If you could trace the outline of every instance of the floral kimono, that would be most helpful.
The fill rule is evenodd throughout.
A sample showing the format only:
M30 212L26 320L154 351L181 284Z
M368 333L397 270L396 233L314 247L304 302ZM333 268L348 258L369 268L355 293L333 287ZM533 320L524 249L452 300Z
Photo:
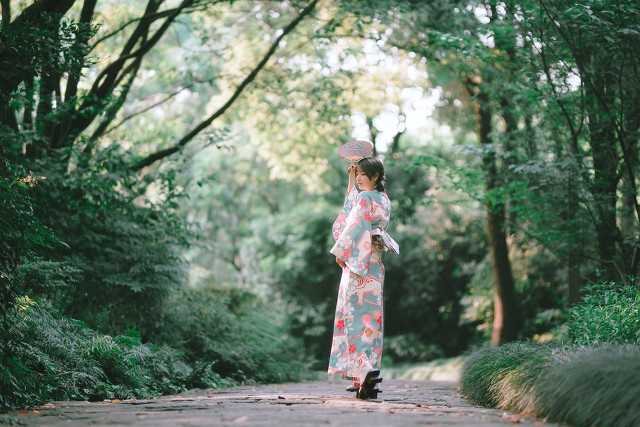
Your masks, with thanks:
M330 252L345 263L339 287L328 373L332 375L339 373L345 378L363 380L369 370L380 369L383 337L383 286L385 269L380 259L383 251L398 253L397 245L386 232L390 216L390 202L386 193L375 191L358 192L354 187L346 198L343 209L333 226L333 235L336 242Z

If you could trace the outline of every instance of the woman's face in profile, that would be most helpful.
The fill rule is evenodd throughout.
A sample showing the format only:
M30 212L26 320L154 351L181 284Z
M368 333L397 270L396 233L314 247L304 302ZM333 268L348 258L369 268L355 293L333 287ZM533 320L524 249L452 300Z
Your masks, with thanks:
M360 190L363 191L371 191L375 185L375 179L369 179L362 169L360 167L356 167L356 181Z

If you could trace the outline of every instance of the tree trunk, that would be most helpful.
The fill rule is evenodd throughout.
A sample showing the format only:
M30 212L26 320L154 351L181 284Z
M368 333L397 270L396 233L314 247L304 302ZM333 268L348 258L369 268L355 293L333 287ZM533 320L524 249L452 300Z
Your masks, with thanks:
M580 244L576 241L574 236L578 236L580 231L575 223L576 214L579 209L578 195L580 190L578 183L579 176L577 171L572 168L568 171L567 184L566 206L562 216L567 228L570 239L567 243L567 247L565 261L567 276L567 301L569 308L580 301L580 291L583 285L580 275L580 265L578 256L576 254L576 246ZM571 159L576 160L579 154L578 149L578 134L574 131L574 127L570 125L571 133L571 143L566 146L566 155Z
M617 188L619 179L618 170L619 159L615 148L616 144L614 121L610 118L605 105L601 105L595 92L597 90L602 98L607 92L607 80L606 76L601 82L585 85L586 94L590 106L589 127L591 138L590 142L594 169L594 177L591 188L597 214L596 229L600 262L603 270L605 271L604 276L607 280L625 280L624 267L616 255L616 239L619 234L616 221Z
M503 203L487 204L487 235L490 248L492 267L494 279L494 319L492 331L491 344L496 345L517 339L521 321L509 256L506 238L505 207ZM487 177L486 188L487 192L499 187L499 180L494 150L491 146L491 123L492 113L490 103L487 94L479 90L474 105L477 116L477 129L480 142L486 149L483 160L483 164Z
M373 122L373 118L367 115L366 117L366 121L369 131L370 136L370 140L373 145L373 150L372 154L374 157L378 155L376 143L377 135L378 133L376 128L374 127Z
M637 235L640 223L640 206L638 202L638 187L637 182L639 162L639 140L637 136L640 135L640 93L636 91L636 95L627 104L623 122L624 136L620 138L620 144L623 157L622 162L626 172L626 182L622 189L622 208L620 214L620 227L623 239ZM632 277L637 276L640 259L639 246L627 243L622 245L625 253L625 257L628 261L628 275Z

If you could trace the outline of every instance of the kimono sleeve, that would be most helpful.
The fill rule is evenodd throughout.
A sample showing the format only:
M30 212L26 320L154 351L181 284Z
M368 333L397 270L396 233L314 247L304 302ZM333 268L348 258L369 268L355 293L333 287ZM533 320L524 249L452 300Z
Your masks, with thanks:
M366 192L362 192L357 198L354 206L347 217L343 228L330 252L343 261L353 273L360 275L366 276L368 273L371 250L372 228L371 218L372 206L372 201L371 196Z
M332 234L335 240L337 240L342 232L344 231L349 214L355 205L358 197L358 192L354 186L351 190L346 196L343 208L333 225L332 230Z

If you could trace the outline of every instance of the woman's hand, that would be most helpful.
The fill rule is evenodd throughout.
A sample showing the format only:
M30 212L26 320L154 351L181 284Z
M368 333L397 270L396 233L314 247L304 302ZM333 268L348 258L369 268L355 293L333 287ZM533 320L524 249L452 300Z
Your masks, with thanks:
M347 194L349 194L354 186L355 184L356 171L356 167L352 162L348 169L348 173L349 179Z
M345 268L346 266L346 265L343 260L337 257L336 258L336 262L342 267L340 268Z

